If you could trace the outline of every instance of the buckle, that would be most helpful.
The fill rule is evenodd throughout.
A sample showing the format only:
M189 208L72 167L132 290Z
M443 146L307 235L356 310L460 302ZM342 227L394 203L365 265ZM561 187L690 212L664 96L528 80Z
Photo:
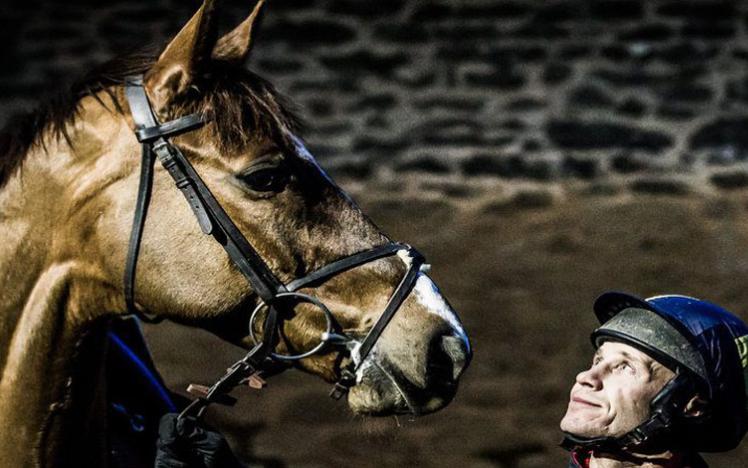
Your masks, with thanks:
M152 149L156 152L160 150L165 147L169 147L169 143L164 139L160 139L153 143L152 145Z
M356 376L348 369L343 369L341 373L341 377L335 384L329 395L332 398L336 400L340 400L343 396L347 394L350 388L355 385L356 381Z
M344 385L339 382L337 382L332 389L329 394L330 397L335 400L340 400L343 396L347 394L349 387Z
M639 428L637 428L631 432L630 437L632 440L633 445L638 445L642 443L648 441L649 437L646 433Z

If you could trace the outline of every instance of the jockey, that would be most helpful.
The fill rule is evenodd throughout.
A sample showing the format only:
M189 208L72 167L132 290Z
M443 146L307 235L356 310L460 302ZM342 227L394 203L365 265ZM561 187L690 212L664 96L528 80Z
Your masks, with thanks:
M578 374L571 392L567 411L559 425L565 436L562 446L572 452L569 467L653 467L694 468L707 466L697 452L719 452L731 450L739 444L748 428L748 413L746 387L748 380L748 327L738 318L714 304L688 297L676 295L657 296L645 300L624 293L610 292L598 297L593 309L602 325L590 335L596 352L590 368Z

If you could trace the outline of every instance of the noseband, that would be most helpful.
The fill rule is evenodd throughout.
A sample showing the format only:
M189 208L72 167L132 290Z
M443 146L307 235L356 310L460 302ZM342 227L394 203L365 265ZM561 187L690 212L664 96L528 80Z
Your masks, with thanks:
M204 234L212 236L224 249L260 299L249 320L249 332L255 344L242 359L233 364L221 378L208 388L181 413L180 417L194 413L199 417L212 402L230 404L235 400L227 395L234 387L246 381L274 361L294 361L309 357L329 346L346 347L352 362L340 371L340 377L331 392L333 398L340 399L356 382L358 372L377 341L414 286L420 270L425 266L423 257L409 245L391 242L339 259L287 284L280 281L232 221L182 152L169 142L169 138L197 129L205 125L206 121L202 115L192 114L161 124L157 120L146 94L141 77L128 80L125 89L135 127L135 133L142 146L141 172L137 200L125 267L124 284L125 300L128 312L149 323L161 321L142 312L135 304L135 275L140 244L153 184L153 168L156 157L170 175L187 200ZM316 297L298 292L300 289L317 286L333 276L376 260L396 255L403 259L407 267L407 271L390 298L383 312L361 342L343 334L329 308ZM277 354L273 351L276 340L279 310L290 303L308 303L319 309L325 315L326 327L317 346L303 353L292 355ZM261 340L255 336L254 324L261 312L266 312Z

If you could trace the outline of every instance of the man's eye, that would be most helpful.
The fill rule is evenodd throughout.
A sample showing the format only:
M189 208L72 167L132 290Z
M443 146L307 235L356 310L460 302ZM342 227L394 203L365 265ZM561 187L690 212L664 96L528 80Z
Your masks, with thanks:
M279 192L283 190L288 180L288 175L284 169L280 167L266 167L262 168L257 168L238 175L238 179L252 190L258 192Z
M623 361L618 363L615 367L615 369L625 371L633 372L634 370L633 366L629 365L631 364L625 361Z

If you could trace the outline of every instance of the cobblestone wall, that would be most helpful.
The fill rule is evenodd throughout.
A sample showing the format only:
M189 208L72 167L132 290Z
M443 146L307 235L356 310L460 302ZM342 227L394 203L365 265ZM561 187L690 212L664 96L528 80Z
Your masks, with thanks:
M384 174L426 172L434 176L462 177L479 176L528 181L599 180L618 175L637 178L631 185L634 190L677 193L689 190L682 181L695 174L719 190L748 186L745 161L748 157L748 5L744 2L612 0L587 1L411 0L271 0L251 65L296 101L310 125L306 135L316 155L338 175L362 178ZM0 57L0 121L33 102L40 94L112 55L151 42L159 42L175 32L196 8L197 1L131 0L125 2L5 0L0 8L0 41L5 49ZM248 14L252 1L225 1L232 22Z

